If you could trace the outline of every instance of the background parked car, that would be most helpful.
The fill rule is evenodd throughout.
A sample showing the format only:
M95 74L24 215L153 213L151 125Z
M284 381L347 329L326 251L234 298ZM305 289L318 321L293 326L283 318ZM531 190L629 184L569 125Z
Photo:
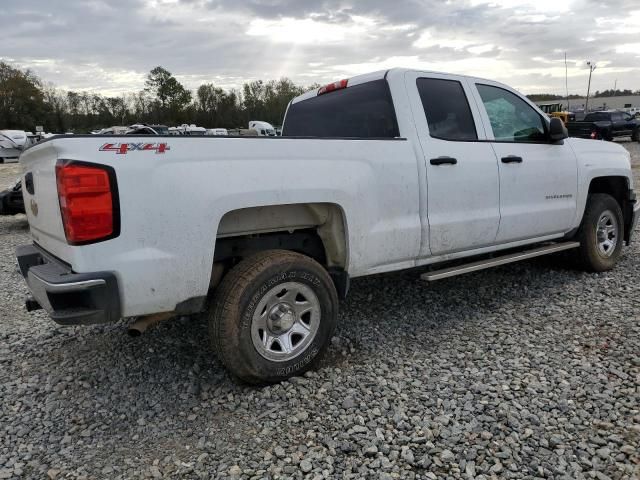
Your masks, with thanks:
M249 121L249 129L253 129L257 132L258 136L276 136L276 132L274 127L270 123L262 121Z
M15 185L11 188L4 191L0 192L0 215L13 215L21 213L25 213L24 201L23 199L21 182L19 178Z
M113 127L104 128L100 130L97 131L96 134L103 135L119 135L126 134L126 133L130 127L120 126L111 126Z
M133 124L135 125L131 125L125 133L125 135L169 135L169 127L162 125Z
M223 128L214 128L212 129L207 129L206 131L206 135L215 136L228 136L228 132L227 129Z
M21 151L31 145L32 141L24 130L0 130L0 163L4 163L5 160L12 159L17 159Z
M631 114L617 110L610 110L606 111L592 112L586 115L583 121L577 122L569 122L567 126L570 136L596 139L613 140L614 138L630 136L633 141L640 141L640 121L635 119Z

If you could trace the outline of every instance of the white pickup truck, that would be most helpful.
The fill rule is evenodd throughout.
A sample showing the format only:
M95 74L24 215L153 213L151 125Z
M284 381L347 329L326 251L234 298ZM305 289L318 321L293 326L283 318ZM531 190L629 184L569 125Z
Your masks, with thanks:
M18 263L33 295L27 301L27 309L43 308L60 324L89 324L136 317L131 327L139 331L165 317L204 313L209 320L211 341L219 357L236 378L255 384L274 382L305 372L322 356L336 326L339 301L347 293L350 278L429 265L422 277L431 280L571 248L579 265L589 271L613 269L632 233L638 214L628 153L619 144L568 138L560 119L548 119L536 106L510 87L484 79L396 68L343 80L294 98L287 109L282 137L73 136L52 138L27 150L21 156L25 203L33 244L17 248Z

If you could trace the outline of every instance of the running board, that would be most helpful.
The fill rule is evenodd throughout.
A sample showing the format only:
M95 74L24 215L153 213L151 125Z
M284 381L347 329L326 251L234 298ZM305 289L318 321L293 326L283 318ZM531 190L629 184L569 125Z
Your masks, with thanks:
M421 279L428 281L433 281L498 266L549 254L579 247L580 242L564 242L562 243L554 244L509 254L503 256L491 258L470 263L425 273L421 275Z

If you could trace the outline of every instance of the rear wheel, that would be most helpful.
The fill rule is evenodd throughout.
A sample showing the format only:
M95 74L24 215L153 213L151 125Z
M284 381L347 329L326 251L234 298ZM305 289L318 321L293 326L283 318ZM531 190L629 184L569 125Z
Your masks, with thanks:
M211 341L221 361L235 377L247 383L258 384L275 383L303 373L317 363L324 353L334 332L337 321L338 299L334 284L325 269L313 259L297 253L279 250L272 250L259 253L244 260L232 269L223 279L216 292L208 315Z
M633 132L632 137L631 136L632 141L636 141L640 142L640 127Z
M621 209L617 201L611 196L607 194L591 194L588 198L581 226L576 236L581 245L576 253L579 266L586 271L600 272L613 269L620 257L623 243L624 231L624 223Z

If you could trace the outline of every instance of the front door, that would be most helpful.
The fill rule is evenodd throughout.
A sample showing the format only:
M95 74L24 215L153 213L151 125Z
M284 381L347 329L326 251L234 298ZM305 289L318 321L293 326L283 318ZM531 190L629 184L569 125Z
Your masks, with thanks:
M407 72L405 80L426 168L420 170L425 193L421 197L421 211L428 216L428 225L423 225L421 256L438 255L477 248L494 244L500 219L498 166L491 144L482 141L485 137L478 111L473 102L469 102L468 87L464 78L442 74Z
M577 162L574 152L566 142L551 143L548 137L548 123L536 109L514 92L489 83L476 83L478 103L485 107L481 112L488 127L488 135L493 139L492 144L498 162L500 182L500 225L496 243L502 243L563 233L569 230L575 218L576 212L577 178Z
M635 124L633 117L625 112L611 112L612 132L617 136L632 135Z

